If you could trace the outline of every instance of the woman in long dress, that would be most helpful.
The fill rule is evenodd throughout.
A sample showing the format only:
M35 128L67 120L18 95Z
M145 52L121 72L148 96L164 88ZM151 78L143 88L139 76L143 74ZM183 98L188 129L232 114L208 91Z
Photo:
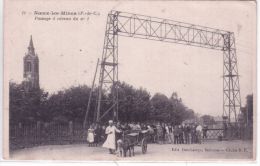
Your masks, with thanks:
M109 121L109 126L106 128L105 133L106 135L107 133L107 138L103 145L103 147L104 147L109 149L109 153L112 154L115 152L116 146L115 133L118 132L122 132L116 128L113 124L113 121L111 120Z
M87 139L87 140L89 144L89 146L92 146L94 142L94 128L92 124L88 130Z

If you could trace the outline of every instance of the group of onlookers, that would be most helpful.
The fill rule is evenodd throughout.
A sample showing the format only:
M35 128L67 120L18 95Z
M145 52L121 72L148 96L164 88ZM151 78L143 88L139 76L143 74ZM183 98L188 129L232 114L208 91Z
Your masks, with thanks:
M202 138L207 138L207 126L203 126L203 127L199 124L191 124L173 125L165 123L158 123L155 125L151 125L154 134L152 135L151 136L150 141L154 143L165 144L163 143L178 144L187 144L202 143Z
M137 122L125 123L120 123L118 122L114 124L116 127L122 131L146 131L148 140L151 143L156 143L163 144L167 143L172 144L189 144L202 143L202 138L207 138L207 126L203 126L203 127L199 124L193 123L195 124L170 125L172 124L166 123L158 123L160 122L154 123L141 123ZM105 141L106 137L105 131L107 126L98 124L91 124L88 130L87 138L87 142L88 140L90 146L97 146L98 144L102 144ZM121 134L119 134L115 137L120 137Z

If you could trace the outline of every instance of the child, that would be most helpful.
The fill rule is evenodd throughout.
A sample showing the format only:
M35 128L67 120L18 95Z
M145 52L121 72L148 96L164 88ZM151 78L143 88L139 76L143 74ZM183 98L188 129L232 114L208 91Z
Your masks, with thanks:
M94 130L93 125L90 125L90 128L88 129L87 140L89 144L89 146L93 146L94 144L93 145L94 141Z

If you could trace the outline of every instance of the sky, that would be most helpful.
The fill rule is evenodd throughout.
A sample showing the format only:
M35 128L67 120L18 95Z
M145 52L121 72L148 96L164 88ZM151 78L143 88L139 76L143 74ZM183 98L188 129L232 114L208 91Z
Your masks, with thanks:
M234 32L236 41L242 105L245 105L245 98L247 94L252 94L254 90L255 76L256 42L256 14L253 2L201 2L181 2L171 1L163 2L157 1L151 2L123 1L101 1L97 2L91 1L63 1L62 5L57 1L25 1L21 2L15 0L6 2L6 13L4 38L5 50L5 81L21 82L23 78L23 59L29 43L30 35L32 35L36 53L38 53L40 69L40 87L51 93L73 86L86 84L90 86L93 79L97 58L101 58L103 46L107 12L111 10L116 10L135 13L190 23ZM158 92L169 96L176 91L187 107L192 109L199 114L222 115L223 90L222 88L223 56L222 52L213 50L169 43L124 37L119 37L119 80L127 82L137 88L143 87L153 95ZM35 20L34 11L44 12L49 11L95 11L99 12L100 16L91 16L83 21L43 21ZM26 14L22 14L25 10Z

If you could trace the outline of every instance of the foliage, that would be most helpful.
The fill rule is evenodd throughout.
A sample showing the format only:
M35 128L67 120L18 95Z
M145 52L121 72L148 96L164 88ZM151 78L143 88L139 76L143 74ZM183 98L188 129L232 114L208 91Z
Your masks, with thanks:
M35 89L28 92L24 89L22 84L11 83L10 84L10 121L14 123L22 122L22 123L34 121L53 122L66 123L69 121L73 121L83 123L91 89L86 85L74 87L59 91L53 94L49 94L40 89ZM175 91L170 98L169 98L163 94L157 93L151 96L149 92L141 87L137 89L130 85L124 82L122 83L118 82L118 92L119 102L118 106L119 110L119 121L130 122L134 121L138 122L143 121L162 121L176 124L180 124L184 119L191 119L195 117L194 111L186 107L178 97ZM87 119L88 122L92 122L95 117L95 110L96 110L98 90L94 87L92 98L90 105L90 110ZM111 103L103 102L101 113L104 113ZM106 115L103 120L111 119L112 113ZM111 95L102 93L104 100Z
M148 120L148 116L146 116L148 113L150 109L150 95L145 89L139 88L141 89L136 89L129 85L125 83L119 83L119 90L118 88L119 96L119 119L122 121L128 122L135 121L144 121Z
M244 122L248 122L248 124L253 124L253 94L249 94L251 95L247 95L246 100L246 104L244 108L242 108L243 118L244 116Z
M23 122L24 123L28 123L33 121L37 121L42 119L42 117L41 113L43 109L42 108L42 103L46 102L48 94L41 89L33 89L29 91L26 90L22 84L18 84L16 83L10 82L9 87L9 96L10 94L9 101L9 110L10 110L9 114L10 118L10 122L15 123Z

